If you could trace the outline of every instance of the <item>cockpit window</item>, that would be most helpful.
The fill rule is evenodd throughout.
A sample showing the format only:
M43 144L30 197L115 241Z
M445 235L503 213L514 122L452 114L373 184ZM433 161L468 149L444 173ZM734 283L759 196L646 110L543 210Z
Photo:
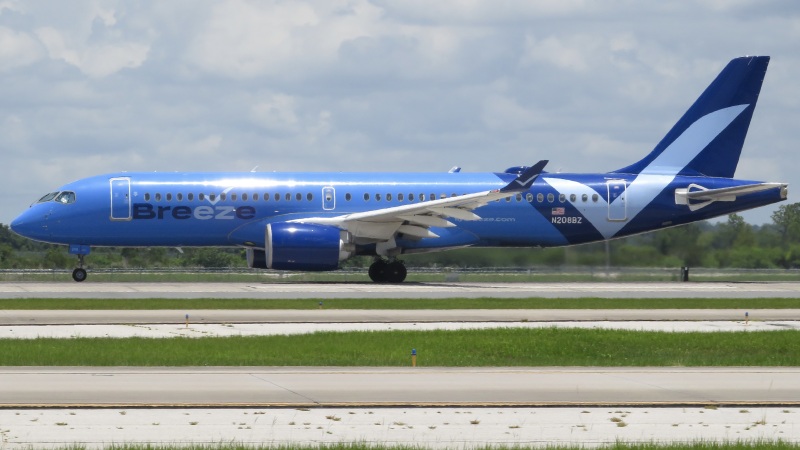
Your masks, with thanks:
M69 191L65 191L58 194L55 199L56 202L64 204L70 204L75 202L76 197L74 192Z
M37 202L38 203L42 203L50 201L54 199L59 193L60 192L51 192L40 198Z

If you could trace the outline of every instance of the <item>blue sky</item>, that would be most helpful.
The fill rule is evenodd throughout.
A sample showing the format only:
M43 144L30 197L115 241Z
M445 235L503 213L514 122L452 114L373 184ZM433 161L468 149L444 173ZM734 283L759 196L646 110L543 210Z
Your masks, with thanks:
M553 0L549 1L380 1L161 1L0 1L0 151L5 172L0 179L0 223L7 223L41 195L77 178L113 171L248 171L257 166L259 171L445 171L457 164L465 171L496 171L549 158L551 172L603 172L623 167L647 154L730 59L744 54L773 56L736 177L791 183L789 196L800 182L796 151L800 105L800 1L703 0L671 2ZM744 213L750 223L770 222L771 207Z

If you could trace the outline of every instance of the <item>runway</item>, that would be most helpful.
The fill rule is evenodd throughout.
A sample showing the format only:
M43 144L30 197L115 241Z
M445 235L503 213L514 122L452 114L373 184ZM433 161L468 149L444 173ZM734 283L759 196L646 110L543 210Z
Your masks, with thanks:
M484 322L551 322L642 321L745 321L745 312L750 321L800 321L800 309L706 309L694 310L680 309L648 310L644 309L596 310L547 309L509 310L323 310L188 310L0 310L0 326L37 325L158 324L185 324L187 313L192 324L301 323L426 323L459 322L475 323Z
M0 298L112 298L127 299L150 298L250 298L265 299L402 298L443 298L462 297L525 298L529 297L560 298L592 297L613 298L754 298L772 297L793 298L800 297L800 282L697 282L683 283L679 282L587 283L574 282L562 283L470 283L466 282L382 284L370 283L183 283L133 283L129 282L109 283L87 281L83 283L65 282L12 282L0 283Z
M213 368L35 367L8 367L0 369L0 407L114 407L339 407L502 406L525 407L554 406L678 406L688 405L800 406L800 368L426 368L349 368L333 367L305 368L217 367Z
M98 449L113 443L269 443L289 445L352 442L416 445L432 448L463 448L488 445L595 444L625 442L750 439L800 441L800 430L795 419L800 412L800 368L355 368L239 367L140 368L136 367L0 367L0 440L7 449L50 448L79 444ZM503 326L527 323L591 326L594 321L640 322L643 329L668 321L670 327L704 327L709 331L744 329L797 327L800 310L416 310L316 310L0 311L0 325L16 333L61 327L87 335L81 326L139 329L175 336L221 333L261 333L250 327L394 326L476 326L493 321ZM800 297L800 283L409 283L398 286L357 283L87 283L0 283L0 298L241 298L272 299L397 298L495 297L720 298ZM746 311L752 328L742 323ZM183 326L188 313L191 326Z

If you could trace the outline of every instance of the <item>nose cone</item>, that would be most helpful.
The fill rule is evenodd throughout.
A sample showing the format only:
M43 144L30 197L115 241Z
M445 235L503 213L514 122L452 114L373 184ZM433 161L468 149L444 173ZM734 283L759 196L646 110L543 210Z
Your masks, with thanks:
M47 216L45 211L35 205L21 214L11 222L10 227L13 232L27 238L37 240L46 241L50 236L47 227Z

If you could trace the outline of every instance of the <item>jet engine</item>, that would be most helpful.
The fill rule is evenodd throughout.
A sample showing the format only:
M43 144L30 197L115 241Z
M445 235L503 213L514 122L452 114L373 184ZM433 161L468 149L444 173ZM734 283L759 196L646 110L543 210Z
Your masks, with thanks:
M266 225L265 250L255 249L248 249L247 254L248 266L252 268L265 268L281 270L316 271L325 271L338 269L340 262L347 259L355 253L355 247L351 242L351 238L348 232L332 226L312 224L280 222Z

